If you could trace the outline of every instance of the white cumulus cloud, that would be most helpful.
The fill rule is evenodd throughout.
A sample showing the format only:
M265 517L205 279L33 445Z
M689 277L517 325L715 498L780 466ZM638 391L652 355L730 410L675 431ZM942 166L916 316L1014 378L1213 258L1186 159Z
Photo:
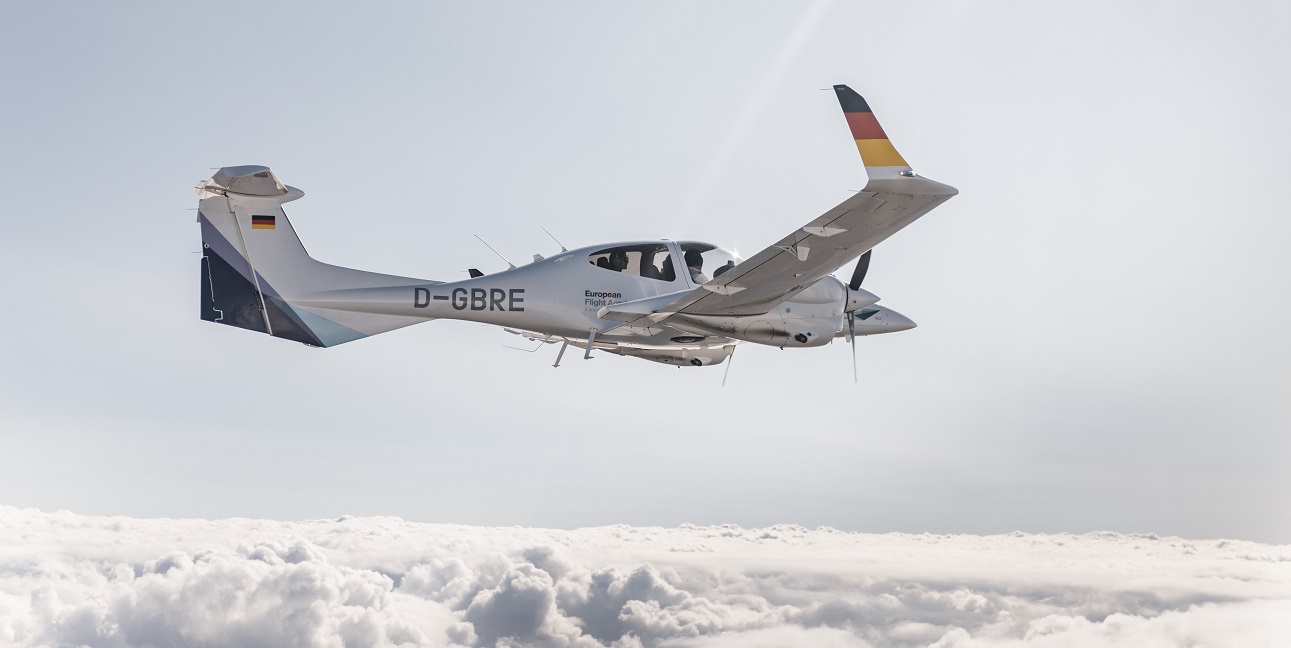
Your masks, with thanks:
M1199 540L1127 534L957 536L851 533L786 525L753 530L730 526L664 528L604 527L570 531L412 523L394 518L350 518L297 522L256 520L128 519L0 507L0 646L453 646L612 647L837 646L1036 647L1059 646L1277 646L1291 636L1291 547L1229 540Z

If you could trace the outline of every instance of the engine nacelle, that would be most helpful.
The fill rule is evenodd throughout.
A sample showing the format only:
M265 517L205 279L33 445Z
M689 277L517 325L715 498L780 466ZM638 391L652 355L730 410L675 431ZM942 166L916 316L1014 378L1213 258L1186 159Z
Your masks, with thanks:
M856 312L854 325L856 336L863 336L903 331L915 328L917 325L914 321L893 309L882 306L873 305ZM845 325L843 329L838 333L837 337L845 337L850 334Z
M636 357L676 366L707 366L720 364L724 361L733 353L735 345L730 344L719 347L699 348L644 348L622 347L615 350L616 354L627 356Z
M764 315L744 317L678 315L669 319L669 325L678 329L703 335L718 335L760 344L782 347L812 347L827 345L843 326L842 314L833 315L805 316L798 313L805 308L800 305L783 305L776 310Z

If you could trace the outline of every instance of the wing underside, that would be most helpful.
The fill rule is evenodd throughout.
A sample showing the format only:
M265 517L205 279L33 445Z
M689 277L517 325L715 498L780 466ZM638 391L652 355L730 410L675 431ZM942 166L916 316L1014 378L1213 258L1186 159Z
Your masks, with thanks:
M655 324L674 314L738 316L759 315L770 310L861 255L958 193L953 187L915 175L887 138L864 99L846 86L834 86L869 179L863 190L716 278L660 308L647 319ZM629 326L646 325L647 317L628 322Z

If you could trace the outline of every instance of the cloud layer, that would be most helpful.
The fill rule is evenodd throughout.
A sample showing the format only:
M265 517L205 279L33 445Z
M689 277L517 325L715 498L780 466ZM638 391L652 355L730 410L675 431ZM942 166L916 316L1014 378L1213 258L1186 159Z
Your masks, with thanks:
M349 518L301 522L254 520L146 520L87 516L0 507L0 646L549 646L570 647L825 646L1271 646L1291 635L1291 547L1226 540L1196 540L1125 534L960 536L848 533L783 525L758 530L727 526L664 528L603 527L571 531L410 523L396 518Z

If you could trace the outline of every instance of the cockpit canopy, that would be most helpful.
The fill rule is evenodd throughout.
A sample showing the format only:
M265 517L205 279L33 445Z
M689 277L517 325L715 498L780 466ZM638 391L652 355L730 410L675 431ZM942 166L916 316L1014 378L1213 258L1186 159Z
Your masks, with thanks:
M731 252L708 243L696 242L678 242L685 264L690 271L692 281L698 285L720 276L731 269L743 260ZM697 259L700 265L693 265Z
M655 243L617 246L596 251L589 255L589 262L597 267L630 275L665 281L672 281L676 278L667 243Z
M696 286L722 274L732 268L742 260L734 254L710 244L697 242L682 242L675 244L680 252L680 257L675 256L668 242L647 243L619 245L594 251L587 257L590 264L609 271L665 282L674 282L679 275L679 268Z

